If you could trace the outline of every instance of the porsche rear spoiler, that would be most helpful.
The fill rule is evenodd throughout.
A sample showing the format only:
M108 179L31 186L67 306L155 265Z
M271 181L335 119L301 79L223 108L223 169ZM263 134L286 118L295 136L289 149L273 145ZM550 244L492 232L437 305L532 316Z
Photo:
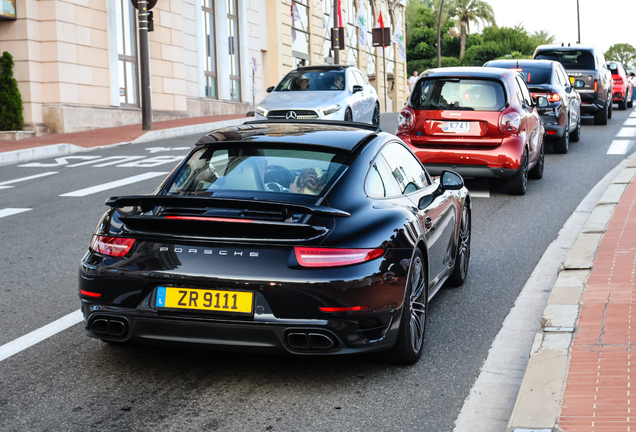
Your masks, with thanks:
M111 197L106 200L105 204L111 207L118 208L133 206L140 207L142 211L146 212L157 206L189 208L204 208L213 207L220 208L243 209L271 211L280 211L285 219L294 214L307 214L330 217L349 217L350 213L329 207L270 200L225 198L215 197L170 196L160 195L136 195L134 196Z

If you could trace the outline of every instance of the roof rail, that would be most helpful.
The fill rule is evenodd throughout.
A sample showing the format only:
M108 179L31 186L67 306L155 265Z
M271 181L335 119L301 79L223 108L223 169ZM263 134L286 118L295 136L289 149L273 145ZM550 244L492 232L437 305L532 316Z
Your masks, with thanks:
M242 125L259 124L291 124L314 125L324 125L341 126L367 130L375 132L381 132L380 125L376 125L358 122L349 122L333 120L297 119L294 120L280 119L274 120L257 120L245 122Z

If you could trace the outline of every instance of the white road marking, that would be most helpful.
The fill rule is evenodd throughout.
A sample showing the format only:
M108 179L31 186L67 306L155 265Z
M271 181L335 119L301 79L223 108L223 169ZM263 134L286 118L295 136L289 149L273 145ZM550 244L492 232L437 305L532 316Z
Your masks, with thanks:
M12 188L14 186L5 186L7 185L16 183L29 180L48 176L53 175L59 173L57 172L45 172L47 173L43 173L16 179L3 182L0 182L0 189Z
M636 110L635 110L631 112L630 117L636 117Z
M0 362L40 342L78 323L82 321L83 317L80 309L38 329L19 338L0 346Z
M628 118L624 123L623 125L626 126L636 126L636 118Z
M483 180L470 184L469 190L472 197L483 198L490 198L490 184L488 180Z
M138 182L168 174L168 172L149 172L143 174L99 185L59 195L62 197L82 197L103 191Z
M613 140L607 152L608 155L625 155L634 142L626 140Z
M0 218L1 218L21 213L32 210L31 208L6 208L4 209L0 209Z
M490 196L489 190L470 190L470 193L471 197L484 198L489 198Z
M74 167L86 165L91 164L98 164L94 167L101 167L130 161L145 158L145 156L110 156L112 157L99 158L101 159L86 161L88 162L82 162L70 165L68 167ZM109 160L112 162L105 163L101 163L106 161Z
M156 157L144 159L139 161L131 162L118 165L118 167L130 167L149 168L168 163L172 162L181 161L183 158L183 156L154 156Z
M70 159L88 160L101 158L101 156L67 156L63 157L55 158L56 163L46 163L34 162L26 164L20 165L18 167L50 167L67 165Z
M636 134L636 128L634 127L622 127L616 135L616 137L634 137Z
M151 154L159 152L172 151L176 151L189 150L193 148L191 147L172 147L174 148L168 147L150 147L152 148L147 148L145 149L151 153Z

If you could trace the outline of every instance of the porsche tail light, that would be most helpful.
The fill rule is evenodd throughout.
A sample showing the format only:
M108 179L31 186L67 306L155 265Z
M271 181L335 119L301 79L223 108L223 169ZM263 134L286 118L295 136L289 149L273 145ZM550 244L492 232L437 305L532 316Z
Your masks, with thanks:
M411 107L407 107L402 110L398 116L398 132L406 132L410 131L414 128L415 122L415 113Z
M135 239L118 237L113 237L94 235L90 245L90 248L95 252L113 257L121 257L127 254L133 246Z
M557 102L561 101L561 96L557 93L550 93L546 95L547 100L550 102Z
M517 133L519 130L521 119L520 114L514 111L510 111L502 114L500 118L500 122L499 127L501 132L510 134L511 133Z
M80 289L80 294L85 296L92 297L96 298L101 296L101 293L96 293L83 290Z
M297 261L303 267L335 267L361 263L375 259L384 255L386 249L349 249L327 248L303 247L295 247L294 250Z
M357 311L366 310L370 308L367 306L361 305L363 306L342 307L319 307L319 310L323 312L340 312Z

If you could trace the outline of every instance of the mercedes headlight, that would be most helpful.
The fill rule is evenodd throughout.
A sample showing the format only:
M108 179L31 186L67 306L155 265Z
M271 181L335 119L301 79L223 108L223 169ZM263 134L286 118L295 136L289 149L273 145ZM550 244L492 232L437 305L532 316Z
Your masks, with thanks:
M341 105L335 105L321 110L324 116L326 116L334 113L338 111L342 108Z
M268 111L260 106L256 108L256 113L261 116L266 118L268 113Z

